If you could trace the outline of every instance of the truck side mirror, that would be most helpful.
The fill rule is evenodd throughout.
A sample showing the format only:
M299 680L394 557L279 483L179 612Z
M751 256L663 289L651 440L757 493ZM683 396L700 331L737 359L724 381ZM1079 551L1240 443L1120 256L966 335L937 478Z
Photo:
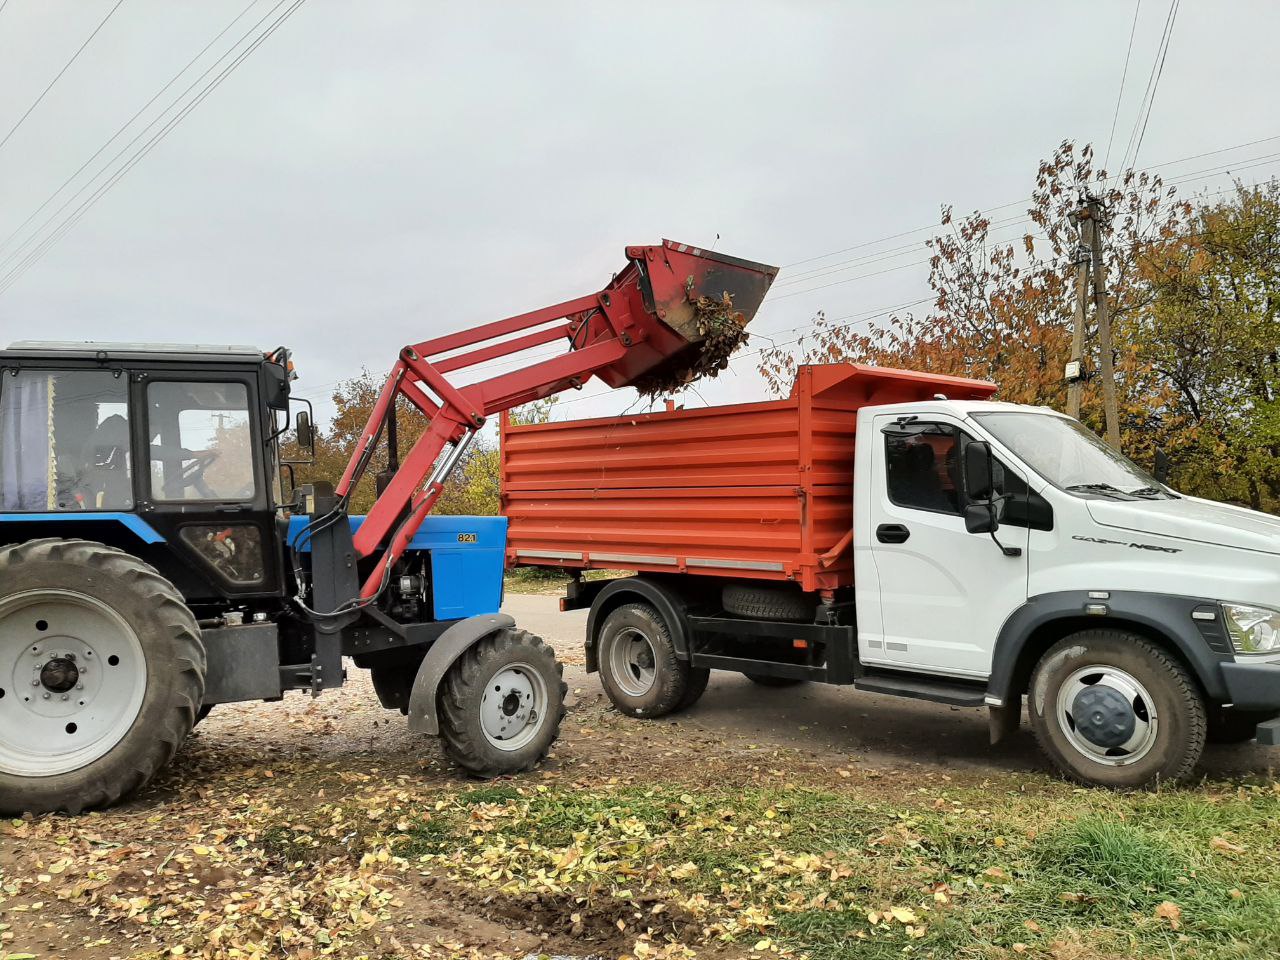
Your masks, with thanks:
M994 533L998 527L997 510L996 502L991 501L967 503L964 509L964 518L966 531L971 534L981 534Z
M1172 465L1170 458L1161 450L1156 451L1154 463L1154 478L1161 484L1167 483Z
M992 470L990 445L983 441L971 441L964 447L963 458L963 475L966 495L971 500L978 501L992 499Z
M308 451L314 453L314 432L309 415L306 411L300 411L295 417L295 432L298 445Z

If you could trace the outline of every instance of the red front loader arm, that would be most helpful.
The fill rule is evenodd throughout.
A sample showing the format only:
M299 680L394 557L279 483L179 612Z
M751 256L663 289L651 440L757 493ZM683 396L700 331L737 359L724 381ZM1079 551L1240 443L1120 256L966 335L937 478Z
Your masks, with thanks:
M362 476L385 424L394 413L396 397L403 397L425 415L430 423L354 535L355 552L362 558L384 551L360 592L365 599L375 596L441 493L445 479L488 416L584 384L594 375L614 388L629 385L640 377L666 368L679 369L682 356L698 349L693 304L701 294L717 298L728 292L744 323L752 319L777 272L776 268L666 241L660 245L627 247L628 266L600 292L403 348L380 394L336 492L345 498ZM475 383L455 388L444 376L557 340L566 340L567 353ZM436 465L444 448L452 443L454 453Z

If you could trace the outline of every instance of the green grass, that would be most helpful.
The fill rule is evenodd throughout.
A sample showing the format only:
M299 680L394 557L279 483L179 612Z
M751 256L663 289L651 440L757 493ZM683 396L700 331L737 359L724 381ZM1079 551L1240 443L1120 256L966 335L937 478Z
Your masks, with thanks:
M816 959L893 956L973 957L1062 954L1073 957L1169 957L1259 958L1280 956L1280 790L1269 785L1126 795L1076 789L1047 781L1037 795L977 790L920 791L892 800L810 789L687 792L676 789L603 788L589 791L549 788L478 787L451 800L456 816L431 820L432 844L459 882L502 887L508 893L570 892L628 898L643 890L725 925L729 936L748 947L762 936ZM882 916L896 907L907 920Z

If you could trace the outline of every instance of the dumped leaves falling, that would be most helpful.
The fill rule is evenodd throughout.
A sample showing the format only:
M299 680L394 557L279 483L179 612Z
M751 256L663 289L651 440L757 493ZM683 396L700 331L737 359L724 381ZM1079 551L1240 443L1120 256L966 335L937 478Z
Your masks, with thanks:
M643 397L655 398L676 392L702 378L714 378L727 367L731 356L748 338L743 315L735 309L731 293L723 292L719 298L704 296L690 298L694 313L693 323L700 340L677 357L673 363L664 365L640 378L633 385ZM686 285L686 293L691 292L691 279Z

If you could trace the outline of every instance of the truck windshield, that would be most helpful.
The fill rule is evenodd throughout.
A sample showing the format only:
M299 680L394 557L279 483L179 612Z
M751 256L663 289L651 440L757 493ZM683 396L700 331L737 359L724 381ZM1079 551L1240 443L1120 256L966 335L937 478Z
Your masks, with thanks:
M1165 487L1123 455L1109 447L1095 434L1075 420L1050 414L1011 412L973 413L974 418L998 440L1050 483L1069 492L1123 498L1166 498L1172 495Z

